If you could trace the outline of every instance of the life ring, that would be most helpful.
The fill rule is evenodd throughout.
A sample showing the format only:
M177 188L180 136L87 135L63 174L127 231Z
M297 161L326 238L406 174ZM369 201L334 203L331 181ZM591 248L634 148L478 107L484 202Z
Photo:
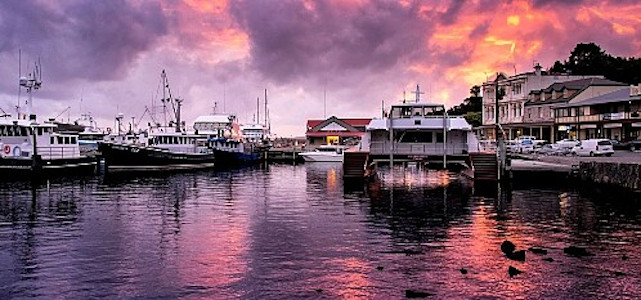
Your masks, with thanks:
M22 152L20 147L16 146L13 149L13 155L17 157L22 156Z
M3 146L3 150L4 154L8 155L9 153L10 155L11 150L11 146L6 144Z

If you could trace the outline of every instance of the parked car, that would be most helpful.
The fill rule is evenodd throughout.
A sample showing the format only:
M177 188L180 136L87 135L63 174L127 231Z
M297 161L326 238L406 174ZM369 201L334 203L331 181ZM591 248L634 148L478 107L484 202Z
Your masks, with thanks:
M628 143L622 141L616 140L613 140L615 139L609 141L612 143L614 151L615 150L628 150L629 148L629 147Z
M531 140L527 139L523 139L516 143L516 151L513 152L524 153L529 153L527 154L534 152L534 142Z
M572 148L571 152L573 155L586 156L601 156L599 155L611 156L614 152L613 146L610 140L604 139L590 139L581 141L578 145Z
M561 155L565 155L569 153L569 149L565 148L561 148L558 144L551 144L547 143L549 144L545 144L540 147L536 148L535 152L540 155L556 155L554 156Z
M560 146L559 147L568 149L572 150L571 149L576 146L580 143L578 140L566 139L562 139L564 140L557 141L556 144Z

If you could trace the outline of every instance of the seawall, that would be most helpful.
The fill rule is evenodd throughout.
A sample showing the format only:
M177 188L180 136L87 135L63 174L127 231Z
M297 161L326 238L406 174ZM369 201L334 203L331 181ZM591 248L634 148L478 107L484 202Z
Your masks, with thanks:
M579 173L582 181L591 182L613 186L626 188L632 191L641 191L641 164L633 163L596 162L592 161L593 162L581 162L579 166Z

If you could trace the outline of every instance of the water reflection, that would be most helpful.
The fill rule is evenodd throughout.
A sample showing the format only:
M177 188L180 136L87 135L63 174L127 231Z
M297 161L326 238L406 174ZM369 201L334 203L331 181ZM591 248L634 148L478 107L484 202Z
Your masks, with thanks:
M415 166L380 169L378 179L366 183L343 185L341 164L302 164L165 174L71 178L34 182L0 183L0 295L7 297L72 298L298 298L402 298L406 288L434 292L438 298L468 298L481 297L514 298L634 298L639 296L641 258L639 254L641 207L637 200L622 197L607 200L608 195L591 190L586 192L569 185L514 185L488 194L454 172L431 170ZM526 262L508 260L498 249L504 239L512 240L520 250L533 246L548 248L548 255L541 256L528 252ZM596 255L582 258L568 257L562 250L569 245L581 245ZM511 264L526 273L510 279L506 271ZM460 268L470 271L461 275Z

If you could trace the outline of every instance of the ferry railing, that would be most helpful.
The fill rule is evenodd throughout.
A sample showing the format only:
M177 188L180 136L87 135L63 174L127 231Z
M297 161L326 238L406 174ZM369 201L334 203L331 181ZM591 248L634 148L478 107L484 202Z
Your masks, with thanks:
M79 148L73 147L65 147L61 146L57 147L50 146L48 147L37 147L37 154L41 156L42 158L47 159L58 159L71 158L80 156L80 152Z
M443 143L394 143L393 154L398 155L443 155ZM370 145L370 154L379 155L389 154L390 144L389 142L372 142ZM459 155L464 154L468 151L468 147L467 143L452 143L454 144L447 143L447 155Z

